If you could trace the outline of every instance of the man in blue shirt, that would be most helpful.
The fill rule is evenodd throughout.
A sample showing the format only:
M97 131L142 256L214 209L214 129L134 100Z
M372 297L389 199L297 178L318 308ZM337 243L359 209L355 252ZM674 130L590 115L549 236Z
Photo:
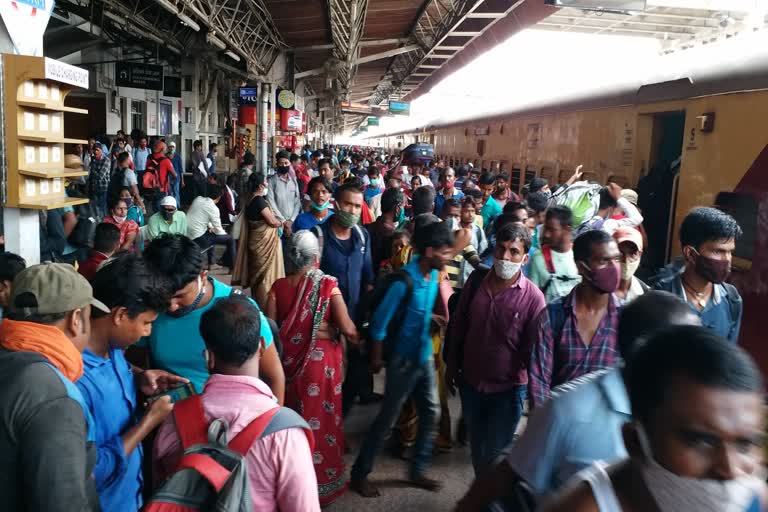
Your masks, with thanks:
M184 172L181 156L176 150L176 143L172 141L168 145L168 152L167 157L170 159L176 173L176 177L171 179L171 189L170 194L176 199L176 203L179 207L181 206L180 191L180 187L184 185L183 170Z
M336 209L334 215L326 222L311 229L319 237L321 255L320 268L323 272L338 278L338 285L353 321L357 319L358 308L362 294L371 290L375 278L372 262L370 238L367 231L360 226L360 218L363 201L363 192L356 184L348 183L338 187L335 192ZM364 403L373 400L373 380L368 370L367 362L357 346L348 346L347 374L343 386L343 415L347 415L358 395Z
M146 169L147 160L152 154L152 150L147 146L147 136L142 134L138 141L138 145L133 150L133 159L135 171L140 188L141 187L143 174Z
M409 277L411 293L407 296L409 287L404 280L395 281L389 288L372 316L369 332L371 347L370 363L372 371L376 373L383 367L383 343L392 344L386 348L390 354L388 358L384 402L362 445L358 456L352 469L350 487L365 497L379 497L378 489L367 477L372 470L375 458L384 445L385 439L395 422L405 401L410 397L414 399L418 414L418 431L409 473L409 484L431 491L438 491L441 483L424 476L432 454L434 425L438 410L432 340L430 333L432 314L439 287L438 273L453 256L453 233L447 223L435 221L424 215L416 227L413 242L417 255L403 270ZM403 317L394 319L402 304L406 304ZM397 334L387 339L393 321Z
M209 177L215 176L216 164L215 162L216 158L218 144L213 142L209 144L209 152L206 158L210 161L210 165L208 173Z
M202 315L212 306L216 299L238 293L230 287L208 276L208 272L203 269L203 256L198 245L186 236L167 234L153 240L145 250L144 257L151 269L169 279L172 294L169 308L157 317L150 335L142 339L137 345L148 348L153 364L157 367L189 379L199 394L209 376L208 369L203 354L206 347L199 328ZM273 343L273 337L269 324L262 315L262 333L266 349L261 361L262 380L268 383L281 404L284 397L284 374L277 350Z
M509 448L505 459L477 479L457 507L457 512L482 512L495 500L509 496L512 485L523 480L537 497L546 497L557 491L574 475L599 459L609 463L627 456L622 435L622 426L632 419L628 395L625 387L621 368L613 368L589 374L558 387L555 395L534 411L522 435ZM618 328L620 353L625 357L653 332L674 325L699 325L699 319L682 300L669 293L652 290L638 298L624 308Z
M730 272L735 244L742 234L741 228L733 217L715 208L707 207L698 207L690 211L683 221L680 228L680 241L682 249L682 258L663 269L650 285L654 288L670 292L683 298L692 310L700 317L702 325L734 343L738 343L743 307L742 300L736 288L725 282Z
M154 395L189 381L161 370L139 370L131 367L124 357L123 351L151 332L153 320L168 307L170 295L164 280L150 272L139 256L128 255L108 262L97 272L93 282L94 296L109 308L110 313L92 310L90 339L83 354L84 374L76 383L94 420L97 461L93 473L102 510L137 512L142 507L142 441L158 426L172 410L171 397L162 397L152 402L141 420L137 414L137 387L146 396Z

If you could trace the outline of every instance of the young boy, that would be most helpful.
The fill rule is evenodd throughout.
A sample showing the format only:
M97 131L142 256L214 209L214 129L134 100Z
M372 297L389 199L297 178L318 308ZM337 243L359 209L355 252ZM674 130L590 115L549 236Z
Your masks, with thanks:
M447 222L434 222L418 223L412 244L419 255L403 268L412 282L410 297L406 297L407 284L400 280L391 285L372 317L369 334L372 341L370 363L372 371L379 372L383 364L383 346L389 325L400 305L404 301L408 304L396 337L387 342L393 344L389 358L384 399L380 411L363 443L351 474L351 488L366 497L379 497L379 490L367 479L376 457L383 446L387 434L393 426L406 399L413 394L419 418L419 430L411 463L408 482L413 486L432 491L440 490L440 483L427 477L425 473L431 457L433 445L432 434L438 408L432 339L430 332L432 313L439 287L438 272L454 254L452 232Z
M78 272L86 278L89 282L92 281L100 265L114 254L119 249L120 234L120 230L116 225L107 223L101 223L95 228L94 245L87 260L82 263L78 268Z
M109 262L97 272L93 280L94 296L110 309L109 313L92 310L90 338L83 353L84 374L76 383L94 420L97 461L93 473L102 510L136 512L142 507L142 440L159 425L172 410L171 397L161 397L151 403L142 419L137 417L137 388L146 396L155 395L189 381L161 370L138 371L130 366L123 355L123 351L151 332L152 324L160 312L165 311L170 303L170 290L161 278L150 272L138 256L126 255Z

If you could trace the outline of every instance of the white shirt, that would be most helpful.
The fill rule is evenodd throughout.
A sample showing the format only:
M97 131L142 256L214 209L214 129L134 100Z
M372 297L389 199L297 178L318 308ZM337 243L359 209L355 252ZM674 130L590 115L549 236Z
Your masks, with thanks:
M202 236L207 232L209 227L213 229L214 233L218 235L224 235L226 232L221 225L219 209L212 199L200 196L195 198L187 213L187 236L194 240Z

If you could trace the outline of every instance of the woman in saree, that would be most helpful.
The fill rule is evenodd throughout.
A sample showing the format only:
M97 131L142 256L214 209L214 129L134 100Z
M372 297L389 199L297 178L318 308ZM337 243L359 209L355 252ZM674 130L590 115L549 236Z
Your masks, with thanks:
M278 230L282 225L272 212L266 199L267 191L267 183L263 174L257 173L250 176L248 180L248 188L251 198L247 204L243 213L238 249L233 273L232 284L237 284L245 288L250 288L252 296L262 310L266 308L268 292L275 281L285 276L282 247Z
M315 435L315 448L313 461L318 483L320 502L323 506L330 504L346 491L343 456L345 448L342 416L342 364L344 349L338 334L342 334L349 342L358 343L358 332L350 317L335 278L325 274L317 268L320 255L319 242L311 231L303 230L293 234L289 248L289 258L298 270L286 278L277 280L270 291L266 309L267 316L275 320L280 327L279 334L283 344L283 365L286 379L285 404L301 414L311 427Z

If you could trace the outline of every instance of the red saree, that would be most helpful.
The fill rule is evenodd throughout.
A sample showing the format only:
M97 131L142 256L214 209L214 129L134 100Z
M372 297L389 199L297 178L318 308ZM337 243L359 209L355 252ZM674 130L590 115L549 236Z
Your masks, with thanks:
M280 336L284 346L283 363L286 379L286 395L285 404L300 413L309 424L315 435L315 447L313 458L318 484L320 504L326 506L344 494L346 487L344 472L344 435L341 415L342 399L342 345L336 340L318 338L317 333L323 321L328 321L330 316L330 300L338 280L315 269L304 277L297 287L292 287L287 279L281 279L275 282L273 289L278 304L290 304L290 310L278 307L278 319L281 323ZM287 314L281 315L280 310Z

